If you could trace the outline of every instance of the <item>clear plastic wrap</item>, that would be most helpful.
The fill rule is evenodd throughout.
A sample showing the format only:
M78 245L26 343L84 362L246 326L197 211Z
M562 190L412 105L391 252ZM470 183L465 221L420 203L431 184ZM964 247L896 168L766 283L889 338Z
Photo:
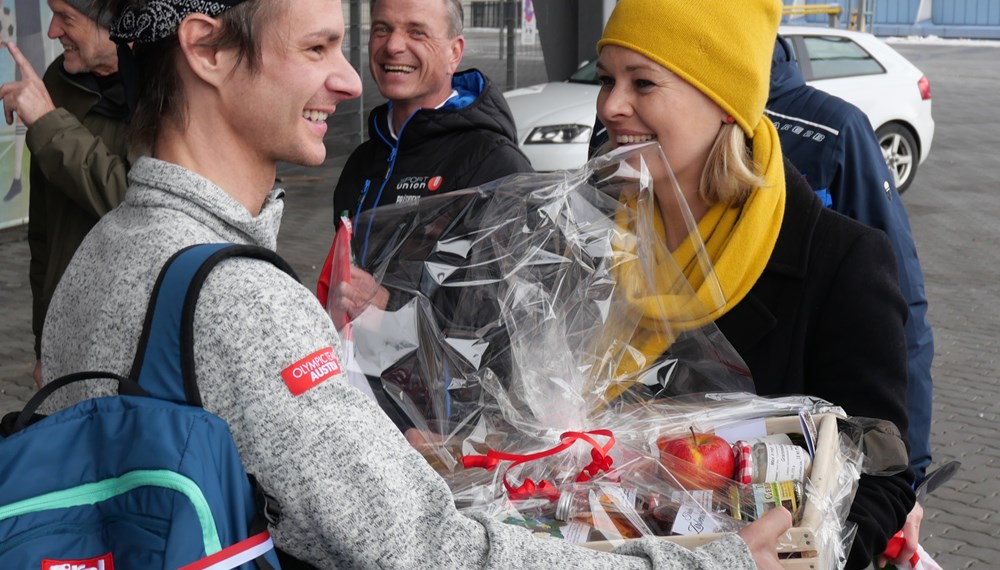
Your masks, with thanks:
M812 397L757 398L747 366L713 323L726 300L679 187L652 189L653 176L670 170L658 144L616 150L575 171L511 176L485 186L363 212L354 221L353 258L388 294L388 302L371 304L348 325L354 342L351 369L367 377L380 404L448 482L461 509L487 512L508 522L578 542L608 542L650 535L709 535L738 529L759 514L752 498L762 490L717 475L660 450L661 442L701 433L741 439L753 432L797 432L816 455L811 476L795 483L796 525L805 524L810 549L802 550L803 533L788 535L789 557L815 555L832 569L844 558L852 533L844 524L861 470L860 442L840 435L836 425L817 430L811 418L844 418L840 409ZM660 208L682 209L685 227L666 227Z

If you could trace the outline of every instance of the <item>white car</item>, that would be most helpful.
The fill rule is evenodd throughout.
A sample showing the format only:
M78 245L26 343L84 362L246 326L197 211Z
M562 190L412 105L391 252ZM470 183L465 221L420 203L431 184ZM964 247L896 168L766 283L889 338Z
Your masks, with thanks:
M882 147L885 160L895 177L898 189L902 193L912 183L918 166L929 154L934 132L929 81L921 71L883 41L870 34L830 28L783 26L779 31L792 44L804 77L809 84L851 102L867 114ZM578 69L567 81L548 83L505 92L518 129L518 143L537 170L548 171L580 167L587 159L588 145L596 115L595 107L599 87L595 60Z

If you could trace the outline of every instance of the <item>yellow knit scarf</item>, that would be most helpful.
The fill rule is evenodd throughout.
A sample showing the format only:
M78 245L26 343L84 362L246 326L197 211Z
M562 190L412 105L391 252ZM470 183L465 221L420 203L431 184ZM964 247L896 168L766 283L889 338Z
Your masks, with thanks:
M626 389L636 376L663 354L681 332L698 328L720 317L742 300L761 275L773 251L781 225L785 200L784 171L777 133L769 120L761 119L753 139L753 159L763 168L765 185L754 189L743 207L712 206L697 224L697 233L693 232L672 252L667 251L662 217L656 211L651 217L659 245L636 244L638 216L634 204L625 204L615 219L629 240L620 240L615 244L616 308L609 316L601 342L604 353L604 373L614 366L613 384L604 395L607 402Z

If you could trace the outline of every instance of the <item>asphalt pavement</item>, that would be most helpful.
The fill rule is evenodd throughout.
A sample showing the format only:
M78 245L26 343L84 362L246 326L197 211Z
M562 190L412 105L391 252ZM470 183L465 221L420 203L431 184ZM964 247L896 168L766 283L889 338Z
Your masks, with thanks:
M923 267L929 303L929 317L935 333L934 388L932 446L935 465L955 458L963 462L962 472L927 499L922 545L945 569L1000 568L1000 442L997 431L997 401L1000 396L1000 240L1000 180L998 176L1000 141L1000 115L995 111L1000 84L1000 67L995 64L1000 48L973 44L946 46L909 44L893 46L930 77L936 133L929 159L920 167L915 182L903 196Z
M1000 443L996 430L1000 375L1000 232L997 228L1000 217L1000 115L997 111L997 95L1000 91L1000 48L983 45L945 45L902 44L893 46L924 71L931 80L937 132L929 159L920 167L915 182L903 196L925 273L930 317L937 345L934 364L935 396L932 440L935 466L953 458L963 461L963 471L927 500L922 544L944 569L1000 568ZM332 236L332 193L346 156L357 141L358 115L340 114L330 119L327 162L317 169L283 165L279 168L280 184L289 191L277 251L293 265L305 284L314 284ZM29 255L24 229L0 232L0 413L20 408L33 392L31 374L33 361L28 270ZM506 65L490 49L467 54L465 64L480 68L503 85ZM541 61L524 59L518 69L518 85L545 81ZM366 108L380 102L370 78L365 77Z

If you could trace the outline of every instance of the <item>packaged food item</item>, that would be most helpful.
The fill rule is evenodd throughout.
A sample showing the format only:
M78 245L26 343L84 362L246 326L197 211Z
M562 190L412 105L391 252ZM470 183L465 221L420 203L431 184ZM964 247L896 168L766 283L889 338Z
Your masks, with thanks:
M793 444L787 435L780 434L780 439L770 435L769 438L755 441L739 441L733 446L736 462L736 481L744 484L773 482L790 480L803 482L809 474L811 467L811 459L807 450L801 446Z
M750 522L758 519L771 509L781 506L785 507L792 515L794 525L800 520L801 511L804 504L803 484L799 481L777 481L779 482L756 483L745 485L733 485L729 491L729 514L733 519Z
M718 492L707 490L671 493L670 500L663 501L649 512L645 520L657 536L697 535L736 531L739 527L726 514L726 509Z
M652 534L640 513L649 513L659 505L659 496L640 497L636 489L623 488L609 485L603 485L596 488L589 488L585 486L576 486L561 494L556 506L555 519L580 524L576 534L581 534L585 527L595 529L606 539L635 538ZM588 529L585 542L594 539Z
M645 494L634 489L603 485L597 488L577 487L570 492L564 492L555 506L555 520L566 521L566 526L561 529L564 536L573 542L589 542L597 540L614 540L647 536L695 535L736 530L734 526L726 523L724 505L719 502L720 495L709 490L691 491L676 490L663 493Z

